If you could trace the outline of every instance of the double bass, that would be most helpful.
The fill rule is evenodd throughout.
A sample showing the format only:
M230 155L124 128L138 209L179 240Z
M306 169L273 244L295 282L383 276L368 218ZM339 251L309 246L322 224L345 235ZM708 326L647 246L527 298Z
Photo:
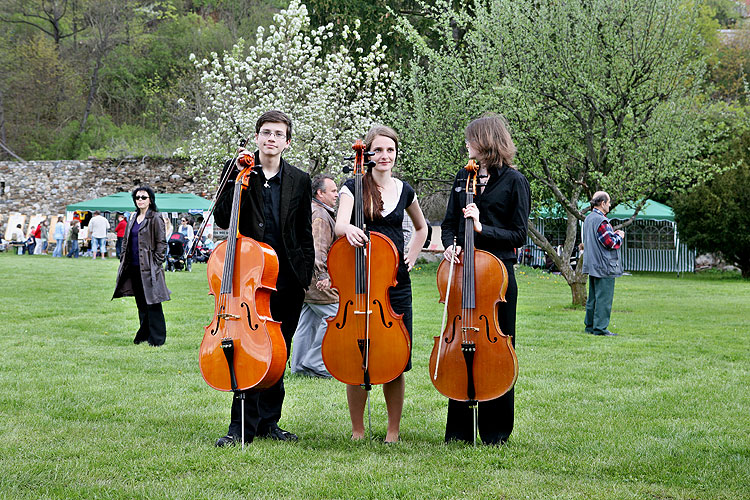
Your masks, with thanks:
M396 314L391 307L388 289L396 284L396 278L400 256L393 242L381 233L369 230L367 243L361 247L352 246L345 237L338 238L330 248L327 261L332 287L338 290L339 306L336 316L329 318L321 349L324 362L329 373L338 380L350 385L362 385L368 392L373 384L384 384L396 379L404 370L409 360L411 340L400 314ZM353 219L356 227L365 230L363 194L364 157L370 155L360 139L352 146L355 151L353 172L355 180Z
M249 187L249 176L253 173L254 157L248 154L239 158L238 162L244 167L237 176L234 188L228 239L216 245L208 261L207 270L210 292L215 298L215 309L212 322L206 327L200 348L199 363L202 376L211 387L224 391L234 391L237 395L248 389L265 389L275 384L283 376L286 360L286 345L278 322L273 320L270 311L270 296L275 287L279 269L279 262L275 251L267 244L239 234L238 229L241 193Z
M457 264L443 260L439 266L437 276L440 300L445 306L440 336L435 337L429 365L430 379L437 390L447 398L474 403L498 398L510 390L516 381L518 373L518 364L511 337L503 334L497 321L497 303L503 301L508 284L508 274L503 262L489 252L476 249L474 243L474 220L468 217L465 221L465 238L463 250ZM464 188L466 195L466 205L473 204L477 186L478 165L471 159L465 168L468 172Z

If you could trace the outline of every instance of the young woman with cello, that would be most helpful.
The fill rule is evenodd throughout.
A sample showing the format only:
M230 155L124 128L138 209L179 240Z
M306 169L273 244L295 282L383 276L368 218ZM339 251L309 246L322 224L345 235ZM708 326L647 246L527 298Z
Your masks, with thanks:
M517 295L517 288L513 270L516 259L514 249L525 245L530 209L530 190L528 180L511 164L516 151L504 117L494 114L488 114L471 122L464 131L469 157L479 162L478 181L473 201L467 204L467 169L462 169L456 176L441 229L445 261L458 263L461 252L461 242L453 250L454 241L463 242L467 218L473 220L475 248L490 253L499 259L507 270L507 288L504 301L497 302L497 322L503 334L511 337L514 345ZM514 416L514 393L511 389L500 397L478 403L478 431L484 444L503 444L512 432ZM446 442L453 440L474 442L474 418L469 402L449 399L445 438Z
M337 236L345 236L348 243L355 247L364 247L368 241L368 233L372 231L382 234L392 241L398 253L396 279L397 285L389 290L390 305L396 314L404 314L402 319L410 337L412 332L412 296L409 272L413 267L427 236L427 225L412 187L391 175L398 156L398 136L393 129L383 126L374 126L367 134L364 145L371 162L363 176L361 185L365 230L351 223L355 210L355 179L349 179L341 189L335 229ZM402 371L396 378L383 384L383 389L388 415L388 425L385 443L398 442L401 416L404 402L405 384L404 376ZM364 413L368 394L361 385L347 385L347 397L352 427L352 440L363 439L365 434ZM405 212L411 218L415 229L413 237L406 249L402 226ZM411 369L410 351L409 358L404 371ZM389 274L387 269L377 269L377 273ZM334 264L329 257L329 272ZM409 351L411 343L406 341L405 346Z
M311 280L315 257L311 225L311 182L308 174L288 163L280 156L290 144L292 132L292 121L284 112L273 110L263 114L256 122L254 140L258 150L254 152L240 147L235 162L227 161L221 178L230 177L226 188L218 198L214 214L216 225L225 228L230 227L233 199L234 178L243 167L243 160L246 155L254 156L254 172L249 177L247 189L242 191L239 203L239 219L236 224L239 234L271 246L278 258L278 277L270 297L270 311L273 319L280 322L287 353L298 322L306 288ZM240 397L236 394L232 404L231 419L227 435L218 439L216 446L237 444L243 435L248 444L255 437L268 437L275 440L290 441L298 440L296 435L280 428L278 424L285 394L282 376L273 386L260 391L252 390L245 393L244 428L243 434Z

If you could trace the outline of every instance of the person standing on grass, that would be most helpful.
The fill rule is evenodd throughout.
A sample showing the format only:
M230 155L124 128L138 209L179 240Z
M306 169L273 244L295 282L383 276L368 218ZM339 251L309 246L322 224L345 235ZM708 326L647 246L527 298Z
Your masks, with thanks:
M55 225L55 229L53 235L56 242L55 248L53 252L53 257L62 257L64 238L65 240L65 227L62 216L59 216Z
M122 245L124 238L125 233L127 226L127 220L123 214L117 214L118 222L115 229L116 237L117 237L116 244L116 256L118 259L121 257L122 249Z
M131 216L125 232L113 299L128 296L134 296L138 310L140 325L133 342L139 344L146 341L152 346L164 345L166 338L166 326L161 303L170 300L170 292L166 285L163 267L167 246L164 223L155 203L155 194L149 186L140 186L131 193L137 210Z
M328 252L335 239L335 207L338 196L337 186L331 175L323 174L317 176L312 182L312 230L315 249L315 268L311 282L306 293L297 329L294 335L291 359L291 372L314 377L331 378L324 364L321 353L322 341L326 331L327 323L326 319L337 314L339 297L337 291L332 289L327 266L327 258Z
M510 336L515 347L516 327L517 284L513 273L516 260L515 248L523 246L526 240L531 202L529 182L512 164L516 149L504 118L496 114L489 114L470 122L465 131L466 146L470 157L479 163L479 184L472 204L466 205L466 193L455 189L451 191L445 216L441 226L441 239L445 247L444 258L449 261L459 262L457 258L462 249L459 245L453 253L454 236L458 242L464 241L465 221L469 218L473 219L476 249L487 251L502 261L508 272L508 285L504 301L497 304L498 325L504 334ZM499 398L478 403L478 430L483 443L492 445L505 443L513 430L514 418L514 388ZM449 399L445 436L446 443L453 440L473 442L473 413L468 402ZM454 188L466 186L467 171L462 168L455 177Z
M391 306L396 314L403 314L403 323L412 337L412 291L409 273L416 262L427 235L427 225L414 190L411 186L392 175L398 153L398 136L392 128L384 126L375 126L369 130L364 142L367 150L375 154L370 158L374 163L363 176L363 189L364 217L367 230L382 233L393 242L399 254L399 261L396 286L388 290ZM351 246L362 247L369 240L365 232L352 223L355 201L355 178L346 181L340 192L340 199L335 228L337 235L346 237ZM388 425L385 443L398 442L405 390L405 378L403 372L396 378L382 386L388 414ZM363 387L355 385L347 385L347 398L352 428L352 440L364 439L364 412L367 400L367 393ZM403 221L406 213L414 224L414 235L407 249L404 243ZM411 357L404 371L411 370Z
M97 259L97 252L101 250L101 259L105 258L107 234L110 227L109 221L101 215L100 211L95 211L93 216L89 223L89 234L92 249L93 259Z
M256 175L249 176L249 187L241 192L238 233L271 246L278 256L279 268L276 289L270 296L270 308L273 319L280 322L288 354L293 335L296 329L306 290L311 280L315 257L311 225L311 182L308 174L295 167L282 158L282 153L289 147L292 135L292 121L284 112L272 110L263 114L256 122L254 139L257 149L254 154ZM285 393L282 376L276 384L263 391L245 391L245 442L251 442L256 437L265 437L276 440L293 441L299 439L296 435L279 427ZM217 200L214 216L216 226L229 228L235 180L240 168L239 162L226 161L221 178L228 174L229 181ZM216 446L235 445L243 434L240 395L233 398L228 434L216 440ZM239 148L238 156L252 153L244 148Z
M34 231L33 235L35 242L33 253L34 255L38 255L42 254L43 248L42 241L43 243L42 235L43 231L43 227L44 221L41 221L37 226Z
M67 257L70 258L72 257L77 258L79 257L79 239L80 223L78 219L73 219L70 224L70 230L68 234L68 250Z
M586 332L597 336L613 336L618 335L608 330L614 293L615 279L623 274L623 268L620 251L625 233L621 230L614 231L606 216L609 212L611 203L609 195L603 191L597 191L591 199L591 211L584 221L583 242L584 257L582 271L589 276L589 288L584 321Z

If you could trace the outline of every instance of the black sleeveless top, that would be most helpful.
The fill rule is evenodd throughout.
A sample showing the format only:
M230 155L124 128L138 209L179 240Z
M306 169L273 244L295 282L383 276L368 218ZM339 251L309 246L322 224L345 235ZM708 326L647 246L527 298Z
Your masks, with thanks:
M405 214L405 209L413 203L415 196L415 190L407 183L402 181L402 187L401 194L395 208L378 220L373 221L365 217L366 230L378 232L388 237L394 243L399 254L399 266L397 276L397 288L406 285L410 284L410 279L408 269L404 261L404 248L405 244L403 227L402 227ZM348 180L343 184L353 196L355 189L355 182L353 178ZM354 225L354 213L350 222Z

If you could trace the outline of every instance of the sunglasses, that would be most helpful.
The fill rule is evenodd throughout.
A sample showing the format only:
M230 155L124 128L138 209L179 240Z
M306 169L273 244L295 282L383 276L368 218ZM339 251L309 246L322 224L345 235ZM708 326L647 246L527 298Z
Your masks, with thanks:
M149 196L138 195L134 197L137 200L145 200L149 199Z

